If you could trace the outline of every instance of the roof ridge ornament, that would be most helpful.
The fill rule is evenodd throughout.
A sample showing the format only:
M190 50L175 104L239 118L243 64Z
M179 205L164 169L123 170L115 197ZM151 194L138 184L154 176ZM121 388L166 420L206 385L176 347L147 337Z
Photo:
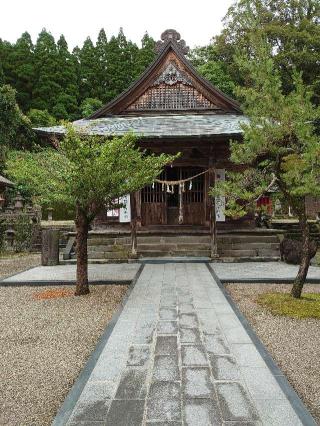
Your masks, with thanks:
M180 33L173 29L166 29L161 35L161 40L158 41L155 46L156 53L160 53L166 45L170 42L174 43L175 46L179 49L181 53L185 55L189 52L189 48L186 44L185 40L181 39L181 37Z
M170 61L169 63L152 85L152 86L156 86L162 84L170 85L171 86L177 83L181 83L192 86L192 82L185 73L178 68L174 61Z

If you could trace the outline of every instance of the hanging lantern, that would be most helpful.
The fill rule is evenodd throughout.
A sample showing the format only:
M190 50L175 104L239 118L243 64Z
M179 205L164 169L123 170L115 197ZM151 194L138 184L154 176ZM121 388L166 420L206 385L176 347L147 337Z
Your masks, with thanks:
M189 190L192 190L192 181L190 181L189 186Z
M155 183L153 181L152 185L152 189L156 188L155 187Z

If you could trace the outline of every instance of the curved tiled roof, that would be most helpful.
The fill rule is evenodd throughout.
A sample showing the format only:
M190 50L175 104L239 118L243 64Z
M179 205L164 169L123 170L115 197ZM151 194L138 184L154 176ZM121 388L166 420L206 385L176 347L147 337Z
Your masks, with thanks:
M86 134L106 136L121 135L131 131L140 136L145 137L168 137L191 136L232 135L242 133L241 123L248 123L248 118L242 115L232 114L196 114L192 115L167 115L145 116L136 117L132 116L117 116L95 119L84 119L76 121L73 124L77 130ZM40 134L63 135L66 129L62 126L36 128L35 130Z

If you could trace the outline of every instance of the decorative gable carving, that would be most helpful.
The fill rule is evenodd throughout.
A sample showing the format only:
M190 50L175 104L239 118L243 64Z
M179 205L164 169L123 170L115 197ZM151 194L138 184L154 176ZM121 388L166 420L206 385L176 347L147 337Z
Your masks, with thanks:
M169 85L173 85L177 83L182 83L186 85L192 85L192 81L187 76L187 75L178 69L173 61L171 61L167 66L160 76L157 78L153 84L153 86L156 86L162 84Z
M127 111L145 111L147 110L162 111L166 110L171 111L178 110L213 109L218 109L216 105L206 98L195 86L191 78L180 68L175 60L170 60L161 73L156 78L140 97L127 107Z

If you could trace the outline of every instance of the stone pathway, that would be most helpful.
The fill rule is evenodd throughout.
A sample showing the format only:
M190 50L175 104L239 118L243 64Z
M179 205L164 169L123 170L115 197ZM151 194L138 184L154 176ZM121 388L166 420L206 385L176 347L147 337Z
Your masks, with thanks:
M274 280L286 282L292 282L297 274L299 267L298 265L290 265L283 262L247 262L221 263L217 262L211 264L215 272L221 280L225 282L244 281L253 282L259 280L264 280L269 281ZM320 282L320 267L310 266L308 273L308 281Z
M219 425L252 425L293 426L302 424L291 405L210 273L205 264L164 264L145 266L80 396L68 421L64 425L108 425L112 426L131 425L190 425L194 426Z
M3 280L2 283L17 283L48 282L57 283L64 282L66 283L75 281L76 275L76 265L58 265L56 266L38 266L10 277ZM88 267L90 282L108 281L112 282L127 281L132 281L134 278L140 266L139 264L89 264Z

